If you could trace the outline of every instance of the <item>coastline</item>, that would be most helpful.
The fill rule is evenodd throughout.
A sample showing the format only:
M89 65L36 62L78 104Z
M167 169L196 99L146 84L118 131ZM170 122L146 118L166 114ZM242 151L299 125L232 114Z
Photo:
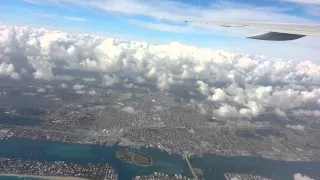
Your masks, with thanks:
M187 165L185 160L177 154L173 153L170 155L164 151L160 151L159 148L143 148L136 150L140 153L149 155L155 164L150 168L145 168L142 166L133 167L127 163L120 162L118 158L114 157L119 149L131 149L131 147L125 147L117 145L112 147L97 146L73 144L69 143L54 143L51 141L42 141L26 139L12 138L14 139L0 141L0 145L5 151L1 153L3 157L12 157L25 159L24 154L36 152L41 154L41 156L34 156L32 159L36 161L54 161L52 160L74 162L75 159L80 164L108 162L120 174L118 179L123 180L131 179L134 176L153 174L153 172L162 172L171 176L173 176L182 172L184 176L190 176L189 169L187 172L187 168L182 169L182 165ZM304 163L306 162L295 163L284 161L277 161L266 159L262 157L252 156L219 156L208 153L201 157L194 156L190 162L193 168L199 168L204 169L204 178L209 179L213 177L223 177L223 173L235 173L233 168L244 167L243 172L250 174L254 170L258 168L264 171L270 177L274 174L278 175L279 179L283 179L284 176L288 179L292 178L292 174L296 173L297 167L301 173L308 175L311 177L319 177L319 166L318 162ZM78 154L82 156L73 156L74 149L77 149ZM20 173L15 177L23 177L25 173ZM39 176L39 178L46 179L52 179L52 177L45 177ZM7 174L16 174L18 173L7 172ZM68 179L64 177L56 180Z
M0 176L6 176L17 177L21 178L25 177L36 178L50 180L88 180L88 179L76 177L55 176L46 176L36 175L20 174L0 174Z

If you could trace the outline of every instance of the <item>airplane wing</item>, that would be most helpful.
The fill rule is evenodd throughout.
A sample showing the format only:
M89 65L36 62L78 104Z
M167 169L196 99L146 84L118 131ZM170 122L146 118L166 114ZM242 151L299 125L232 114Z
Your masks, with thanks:
M293 40L301 38L305 36L320 36L320 24L304 24L282 23L261 22L239 21L222 21L216 20L218 21L184 21L187 23L195 23L210 24L217 25L225 27L232 27L245 28L255 30L263 31L263 33L256 34L248 37L247 38L253 39L273 41L284 41Z

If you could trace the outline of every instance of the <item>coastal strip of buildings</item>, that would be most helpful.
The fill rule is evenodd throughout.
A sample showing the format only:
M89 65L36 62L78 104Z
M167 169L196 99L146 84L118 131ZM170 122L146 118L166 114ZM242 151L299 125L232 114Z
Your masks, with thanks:
M229 173L225 173L224 175L226 180L271 180L270 178L262 177L258 175L245 174Z
M0 158L0 174L14 174L29 175L48 176L71 177L76 177L85 179L100 180L106 180L104 179L113 180L117 180L118 176L115 170L108 164L89 164L83 165L70 163L66 163L62 161L48 162L43 162L28 160L16 159Z

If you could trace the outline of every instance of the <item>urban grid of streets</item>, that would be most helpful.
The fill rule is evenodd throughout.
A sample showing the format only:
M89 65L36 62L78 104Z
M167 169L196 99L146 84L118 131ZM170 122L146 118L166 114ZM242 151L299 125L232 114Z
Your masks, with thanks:
M320 136L317 130L320 126L319 121L309 119L300 120L308 131L298 131L285 127L284 119L277 119L277 125L273 116L265 116L258 120L226 119L216 117L209 113L203 115L197 104L202 104L204 109L213 109L216 105L204 100L182 98L174 93L168 92L155 92L144 89L126 89L116 90L112 89L106 90L98 87L95 89L96 95L66 93L67 90L48 91L44 93L37 93L33 87L45 86L39 82L35 85L17 89L11 86L4 86L0 88L2 102L9 101L13 98L21 97L42 98L44 103L40 106L29 109L4 107L2 116L9 119L20 118L35 118L40 119L41 123L35 124L14 125L5 123L0 126L0 135L1 139L12 137L20 137L36 139L42 139L65 142L109 145L118 144L123 146L144 147L155 147L168 152L191 156L200 156L205 153L228 156L248 155L259 155L265 158L290 161L299 161L320 160L320 145L316 138ZM53 89L59 85L52 83Z

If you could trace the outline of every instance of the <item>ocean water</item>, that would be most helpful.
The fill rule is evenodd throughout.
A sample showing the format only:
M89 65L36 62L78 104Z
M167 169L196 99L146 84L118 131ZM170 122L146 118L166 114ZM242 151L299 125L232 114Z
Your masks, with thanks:
M152 157L153 161L152 166L148 167L139 166L122 162L116 158L116 152L121 149L130 149L129 147L113 146L87 145L66 143L38 140L33 140L18 138L10 138L9 140L0 140L0 157L28 159L42 161L62 161L82 164L93 163L110 163L116 170L119 175L119 180L131 180L132 176L143 175L149 175L155 172L161 172L172 175L177 174L182 174L186 176L192 176L186 162L181 156L169 154L161 151L155 148L142 148L138 151ZM269 160L258 157L233 157L217 156L208 154L201 158L192 158L190 161L193 167L204 169L204 176L206 180L224 180L223 173L251 173L271 177L275 180L293 180L293 173L301 173L312 177L317 180L320 179L320 162L289 162ZM16 180L18 178L12 178Z

